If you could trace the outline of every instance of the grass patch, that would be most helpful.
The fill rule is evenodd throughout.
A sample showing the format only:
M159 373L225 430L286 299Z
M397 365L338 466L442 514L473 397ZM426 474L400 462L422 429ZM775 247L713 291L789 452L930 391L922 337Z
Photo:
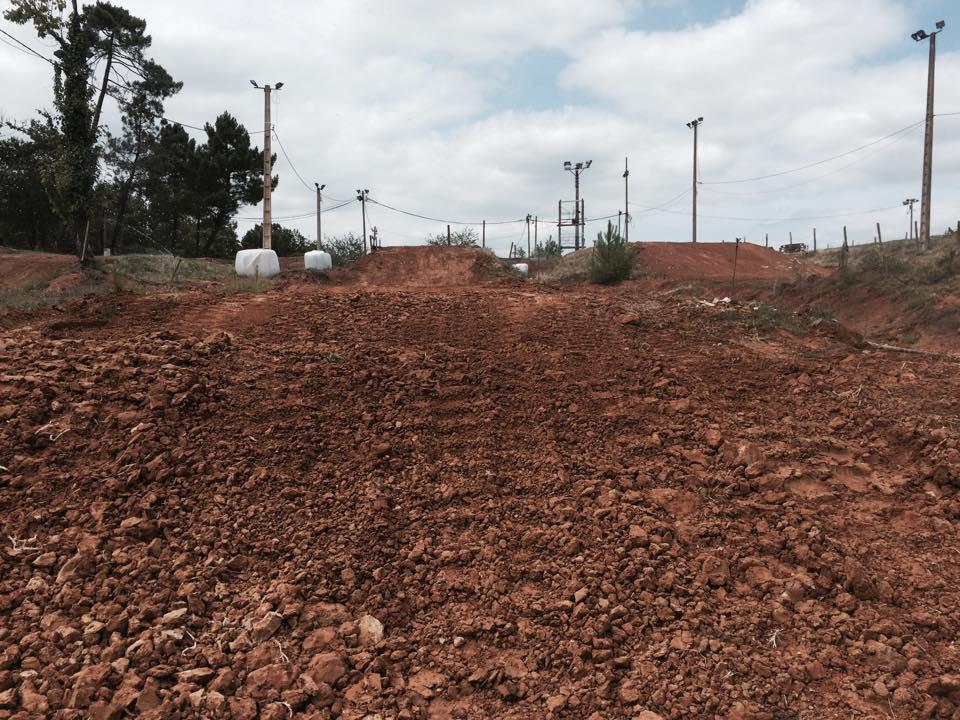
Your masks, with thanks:
M176 285L197 281L227 281L234 273L233 267L228 264L196 259L180 258L168 255L142 255L132 254L116 256L102 263L104 267L121 276L145 282Z
M56 305L66 303L91 295L104 295L112 291L111 286L99 286L83 285L61 290L48 290L43 283L10 290L0 290L0 311L26 311L52 307Z
M263 292L274 288L277 283L277 279L273 278L256 278L235 276L231 272L232 277L228 277L222 284L222 289L225 294L232 294L246 292Z

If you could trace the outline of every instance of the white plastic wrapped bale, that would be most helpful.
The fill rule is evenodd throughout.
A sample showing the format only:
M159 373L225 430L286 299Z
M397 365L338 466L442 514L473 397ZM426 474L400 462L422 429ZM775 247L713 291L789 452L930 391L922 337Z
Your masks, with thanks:
M332 268L332 259L330 254L324 251L317 250L309 251L304 254L304 265L306 270L326 270Z
M247 249L236 252L235 269L237 275L245 277L272 277L280 274L280 266L277 254L273 250L261 249Z
M525 278L528 276L529 270L529 265L526 263L516 263L512 266L514 271L515 271Z

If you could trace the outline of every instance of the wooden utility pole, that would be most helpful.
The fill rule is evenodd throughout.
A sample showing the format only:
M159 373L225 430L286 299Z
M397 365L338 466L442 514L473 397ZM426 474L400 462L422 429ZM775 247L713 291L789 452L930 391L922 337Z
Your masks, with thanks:
M449 224L447 224L447 244L449 247L452 243L451 236L451 228Z
M362 210L363 230L364 254L368 254L368 241L366 223L366 215L365 204L369 193L369 189L362 189L364 190L357 189L357 200L361 201Z
M734 294L736 286L736 280L738 260L739 248L741 238L735 238L735 252L732 281L731 294L732 296Z
M253 86L264 91L264 142L263 165L263 210L262 233L262 249L271 249L272 245L271 233L272 227L272 197L271 138L272 134L270 101L272 89L270 85L265 85L261 88L255 81L251 81ZM283 83L276 83L277 91L282 87Z
M538 217L534 215L534 248L536 249L538 246Z
M526 216L527 240L527 258L531 258L531 232L530 230L531 214L528 213Z
M843 229L844 247L848 247L847 226L843 225Z
M688 127L693 129L694 133L693 162L692 191L692 242L697 243L697 182L698 160L698 128L704 118L700 117L687 123Z
M624 182L624 215L624 242L629 242L629 224L630 220L629 207L629 195L628 191L629 185L629 179L628 158L625 156L625 169L623 174Z
M904 200L902 204L909 207L910 219L909 224L908 235L914 239L916 239L914 216L914 205L919 201L915 198L909 198Z
M484 248L486 247L485 242L486 227L486 223L484 219L482 222L482 247Z
M922 250L929 250L930 240L932 164L934 117L934 97L936 46L936 37L943 29L945 24L943 20L936 22L936 30L929 34L922 29L912 34L913 39L918 42L929 38L928 74L926 108L923 167L919 243Z
M882 237L880 223L876 221L877 237L878 244L882 244Z
M817 251L817 237L816 228L813 228L813 252L816 253Z
M765 234L765 247L769 247L769 238L768 234Z
M322 251L321 212L322 214L322 191L325 187L325 183L323 186L315 182L316 190L316 213L317 235L317 249Z

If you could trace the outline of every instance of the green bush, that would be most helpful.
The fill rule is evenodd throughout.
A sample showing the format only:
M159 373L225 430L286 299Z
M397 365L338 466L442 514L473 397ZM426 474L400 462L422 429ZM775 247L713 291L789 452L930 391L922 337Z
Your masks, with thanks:
M635 252L633 248L626 243L612 224L608 222L606 233L599 233L592 253L589 271L590 282L597 284L614 284L629 278L633 268Z
M859 262L859 270L865 274L877 277L889 277L902 275L907 268L903 258L889 251L874 247L864 252Z
M343 235L325 239L323 249L331 254L332 266L337 267L345 267L352 264L364 256L364 239L351 231Z

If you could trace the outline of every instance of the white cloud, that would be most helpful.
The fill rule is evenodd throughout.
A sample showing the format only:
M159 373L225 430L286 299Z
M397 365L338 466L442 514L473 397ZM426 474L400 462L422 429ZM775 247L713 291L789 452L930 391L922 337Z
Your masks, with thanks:
M433 216L467 220L521 218L528 212L554 217L558 198L572 197L572 178L562 171L562 160L595 160L582 180L589 216L621 210L623 156L631 157L631 195L638 203L664 202L690 185L691 139L685 121L703 114L701 169L704 181L753 176L793 167L860 145L922 118L927 54L908 37L914 28L905 3L891 0L755 0L723 20L668 32L647 32L627 27L652 0L600 0L558 7L548 0L473 4L418 0L403 2L282 2L267 7L245 2L126 2L126 6L148 20L156 58L186 85L168 105L168 116L198 125L229 109L251 130L262 130L262 101L247 81L285 82L274 117L280 137L307 183L325 182L332 197L350 198L355 187L367 187L385 202ZM919 196L921 128L896 141L806 172L755 184L703 187L700 211L705 214L755 218L818 215L895 205L908 195ZM25 118L49 97L49 67L0 44L0 59L9 82L0 103L3 116ZM532 50L563 51L570 59L552 87L538 87L541 108L553 94L557 107L533 112L496 104ZM960 207L952 206L960 179L960 117L938 119L934 228L956 222ZM808 232L814 222L768 223L703 219L700 237L715 240L771 232L775 240ZM634 238L687 239L689 198L681 198L664 213L635 213ZM281 154L273 212L279 217L311 211L315 197L294 177ZM385 238L408 242L443 228L371 206L371 217ZM960 86L948 79L960 73L960 53L941 52L938 62L938 111L960 111ZM906 229L900 209L880 216L850 217L851 232L869 240L875 219ZM325 214L324 229L331 233L360 229L359 207ZM518 224L489 230L501 251L524 233ZM827 176L782 193L737 196L785 186L835 170ZM817 223L820 237L837 237L842 219ZM682 18L697 16L691 2L666 0ZM38 48L28 28L2 26ZM312 237L315 223L308 218L291 223ZM576 105L564 105L563 96L587 98Z

